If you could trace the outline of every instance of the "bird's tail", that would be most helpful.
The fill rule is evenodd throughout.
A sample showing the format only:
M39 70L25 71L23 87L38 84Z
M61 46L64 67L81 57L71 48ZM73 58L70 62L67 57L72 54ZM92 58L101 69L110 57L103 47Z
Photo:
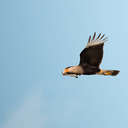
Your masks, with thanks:
M96 74L103 75L108 75L115 76L121 71L117 70L102 70L102 69Z

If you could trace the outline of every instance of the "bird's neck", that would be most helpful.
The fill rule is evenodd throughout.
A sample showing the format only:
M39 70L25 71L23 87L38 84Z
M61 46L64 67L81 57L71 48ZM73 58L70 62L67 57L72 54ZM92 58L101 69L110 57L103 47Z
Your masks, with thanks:
M73 67L69 68L69 71L75 74L79 74L77 75L83 74L83 68L81 66L77 65L78 66L71 66Z

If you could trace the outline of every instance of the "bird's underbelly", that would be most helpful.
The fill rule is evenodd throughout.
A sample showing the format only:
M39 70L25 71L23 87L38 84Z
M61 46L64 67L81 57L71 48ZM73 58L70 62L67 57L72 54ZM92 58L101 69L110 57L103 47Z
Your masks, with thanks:
M84 69L84 75L91 75L95 74L100 71L100 69L94 66L86 66L82 69Z

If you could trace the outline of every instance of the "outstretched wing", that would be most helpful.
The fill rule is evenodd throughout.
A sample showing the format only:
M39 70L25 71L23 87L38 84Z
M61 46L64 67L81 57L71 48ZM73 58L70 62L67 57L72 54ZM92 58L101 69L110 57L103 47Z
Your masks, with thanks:
M80 54L80 65L84 65L89 64L90 66L94 66L99 67L100 64L102 60L103 56L103 50L104 42L107 41L107 36L105 39L104 36L105 36L104 33L101 37L101 32L95 40L96 34L96 32L95 32L91 40L91 36L89 36L89 38L88 43L86 47Z

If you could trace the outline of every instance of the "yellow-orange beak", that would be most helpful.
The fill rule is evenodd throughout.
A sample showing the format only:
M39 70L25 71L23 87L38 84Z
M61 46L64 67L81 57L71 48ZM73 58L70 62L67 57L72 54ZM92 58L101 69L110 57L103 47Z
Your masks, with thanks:
M66 75L68 71L68 69L63 69L65 70L61 73L64 75Z

